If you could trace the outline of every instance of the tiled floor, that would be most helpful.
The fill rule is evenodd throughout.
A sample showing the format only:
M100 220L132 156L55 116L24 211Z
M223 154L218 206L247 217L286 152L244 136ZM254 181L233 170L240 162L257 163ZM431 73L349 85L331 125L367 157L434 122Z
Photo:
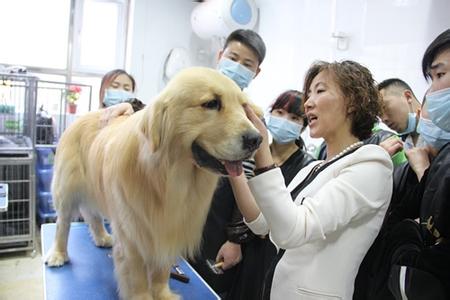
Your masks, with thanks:
M40 250L40 241L37 237L36 244L36 251L33 256L30 251L26 252L4 253L0 254L0 300L39 300L44 299L43 292L43 281L42 258ZM39 238L39 232L35 235Z

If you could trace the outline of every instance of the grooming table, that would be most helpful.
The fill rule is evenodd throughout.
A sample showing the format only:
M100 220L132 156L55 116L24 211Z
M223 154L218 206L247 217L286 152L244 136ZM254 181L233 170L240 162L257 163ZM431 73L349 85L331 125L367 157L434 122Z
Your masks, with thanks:
M49 268L44 263L44 294L46 300L70 300L81 299L110 300L119 299L117 292L117 285L113 270L113 266L112 249L99 248L94 245L88 230L88 225L84 223L72 223L69 236L68 248L70 261L63 266L58 268ZM181 269L190 279L188 283L184 283L174 279L170 279L169 283L171 290L180 295L184 300L199 299L206 300L221 299L206 283L184 259L179 259L178 264ZM49 250L53 242L56 229L56 224L43 224L41 227L41 234L42 252L44 257Z

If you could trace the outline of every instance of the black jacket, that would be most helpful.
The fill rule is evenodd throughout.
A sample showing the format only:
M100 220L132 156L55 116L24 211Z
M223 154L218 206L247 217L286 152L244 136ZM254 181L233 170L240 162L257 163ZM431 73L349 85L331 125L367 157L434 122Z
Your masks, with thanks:
M419 184L416 175L407 163L394 169L394 189L392 199L382 227L378 236L369 250L362 263L355 281L355 290L353 299L395 299L387 285L392 267L397 264L403 264L429 273L443 283L450 297L450 251L444 250L450 248L443 244L435 246L438 238L445 238L448 242L450 231L450 142L440 150L424 174ZM403 221L418 219L420 224L418 234L410 231L412 227ZM405 251L408 251L408 258L405 262Z

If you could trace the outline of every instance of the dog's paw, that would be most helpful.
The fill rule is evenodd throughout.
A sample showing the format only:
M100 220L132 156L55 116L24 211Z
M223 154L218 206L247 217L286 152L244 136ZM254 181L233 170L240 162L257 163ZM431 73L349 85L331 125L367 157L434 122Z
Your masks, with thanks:
M59 267L64 265L69 259L67 252L59 252L55 251L50 253L49 254L45 260L45 263L50 267Z
M111 248L113 245L113 239L111 235L108 234L101 237L94 238L95 245L98 247L107 248Z
M169 293L171 294L164 295L163 294L161 298L156 298L154 299L169 300L181 300L181 297L178 295L174 293Z

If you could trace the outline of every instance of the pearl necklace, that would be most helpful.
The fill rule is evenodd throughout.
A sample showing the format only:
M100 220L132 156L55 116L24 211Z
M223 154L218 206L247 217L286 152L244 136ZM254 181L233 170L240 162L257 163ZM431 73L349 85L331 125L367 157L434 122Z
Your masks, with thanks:
M318 170L325 165L325 164L330 163L338 159L346 154L351 151L363 145L364 144L361 140L350 145L344 149L339 153L331 158L331 159L327 161L325 160L316 165L315 170L316 171Z

